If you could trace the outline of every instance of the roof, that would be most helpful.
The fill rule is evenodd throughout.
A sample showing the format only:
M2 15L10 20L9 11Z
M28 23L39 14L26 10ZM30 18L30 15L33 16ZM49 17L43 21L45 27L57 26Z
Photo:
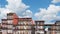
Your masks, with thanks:
M35 22L43 22L44 23L46 21L38 20L40 21L36 20Z
M55 26L55 24L43 24L46 26Z
M55 24L60 23L60 21L56 21Z
M40 22L44 22L44 20L36 20L34 21Z
M7 21L7 19L2 19L2 21Z
M7 13L7 15L12 15L16 13L14 13Z
M27 20L32 20L32 18L14 18L17 19L20 21Z

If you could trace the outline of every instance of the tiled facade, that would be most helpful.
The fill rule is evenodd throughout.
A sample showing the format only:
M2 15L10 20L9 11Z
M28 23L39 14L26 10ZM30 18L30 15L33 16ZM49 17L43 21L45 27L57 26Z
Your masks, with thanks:
M14 13L8 13L7 15L7 19L2 19L2 23L0 23L0 34L60 34L60 21L56 21L56 23L54 24L44 24L44 23L43 19L42 21L36 20L35 21L31 19L33 18L20 18Z

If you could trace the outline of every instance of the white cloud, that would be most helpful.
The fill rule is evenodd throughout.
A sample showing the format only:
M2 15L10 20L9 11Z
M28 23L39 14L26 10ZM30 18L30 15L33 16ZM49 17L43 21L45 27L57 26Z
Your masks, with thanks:
M60 1L60 0L53 0L52 3L59 3Z
M30 10L25 10L27 11L23 13L24 17L32 17L32 11Z
M5 8L0 8L0 20L5 17L7 13L12 12L16 13L20 16L22 16L25 11L26 13L26 14L30 14L30 10L27 8L31 7L27 5L22 2L22 0L6 0L8 3L8 5L5 5ZM30 15L26 15L28 16ZM32 11L31 12L32 14Z
M13 11L8 10L10 9L0 8L0 21L1 23L1 19L6 17L6 14Z
M50 5L47 9L43 8L40 8L40 12L36 13L35 12L35 17L39 20L46 20L44 21L49 22L57 18L57 15L60 10L60 6L52 5ZM60 18L59 17L59 19L60 19Z
M15 12L18 14L19 14L23 11L24 11L29 8L29 6L23 3L22 0L6 0L8 1L8 5L6 5L6 8Z

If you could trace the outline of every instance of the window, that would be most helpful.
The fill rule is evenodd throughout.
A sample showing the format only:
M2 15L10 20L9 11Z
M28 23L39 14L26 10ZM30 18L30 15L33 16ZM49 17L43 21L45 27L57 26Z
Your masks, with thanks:
M21 32L20 30L20 34L23 34L24 33L23 29Z
M13 33L13 31L12 30L8 30L8 33Z
M44 33L44 31L40 31L40 33Z
M60 25L60 21L58 21L57 20L56 25Z
M56 34L60 34L60 31L56 31Z
M12 28L15 29L15 27Z
M40 26L41 29L43 29L43 26Z
M2 23L7 23L7 21L2 21Z
M33 23L31 22L27 22L28 25L31 25Z
M24 26L24 29L31 29L31 26Z
M36 28L36 26L33 27Z
M18 24L25 24L23 22L19 22Z
M7 16L8 19L13 19L13 16Z
M31 34L31 31L28 31L28 34Z
M27 29L31 29L31 26L27 26Z
M44 34L44 31L36 31L35 34Z
M24 26L20 26L20 29L24 29Z
M39 22L36 23L39 24Z
M20 29L20 26L16 26L17 29Z
M2 30L3 33L1 34L7 34L7 30Z
M9 27L5 24L3 24L2 27Z
M26 22L22 22L26 25L28 23Z
M13 25L8 25L8 28L13 28Z
M60 28L60 26L56 26L56 29L59 30Z
M24 26L24 29L27 29L27 26Z
M20 34L20 31L16 31L15 34Z
M37 26L38 29L43 29L43 26Z
M18 26L15 28L22 29L31 29L31 26Z
M20 22L17 24L22 24L27 25L28 24L29 25L33 23L29 22L23 21L24 22Z
M26 30L22 33L27 34L28 34L28 31Z
M17 23L20 24L20 22Z
M8 24L12 24L14 22L12 20L8 20Z

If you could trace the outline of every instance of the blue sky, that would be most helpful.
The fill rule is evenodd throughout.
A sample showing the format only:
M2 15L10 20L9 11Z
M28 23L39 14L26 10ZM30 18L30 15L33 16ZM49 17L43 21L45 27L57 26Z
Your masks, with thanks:
M37 12L39 12L39 8L47 8L51 2L53 0L23 0L24 3L30 6L30 8L28 9L32 10L33 14ZM32 18L35 19L35 17Z
M47 8L51 2L51 0L23 0L24 3L30 6L30 9L34 11L34 12L38 10L36 9L43 8Z
M8 4L6 0L0 0L0 7L6 7L4 6Z
M20 16L20 17L22 16L22 17L24 16L25 17L27 16L27 17L32 17L34 20L45 20L47 24L48 21L49 23L53 23L54 21L56 21L56 20L60 20L59 18L60 18L60 10L59 9L60 9L60 0L0 0L0 14L2 17L0 17L0 21L2 19L2 17L5 17L5 15L7 12L16 12L18 14L18 16ZM6 12L5 14L4 12ZM2 12L2 11L4 11ZM6 12L6 11L8 11ZM18 4L18 5L17 4ZM17 9L18 8L18 9ZM3 13L4 13L4 14ZM26 13L26 14L25 14Z
M30 8L28 9L32 10L33 13L36 13L37 12L39 8L46 8L50 5L48 4L51 4L51 0L22 0L23 4L24 2L25 4L30 6ZM0 3L1 7L6 7L4 6L8 4L9 3L5 0L0 0Z

